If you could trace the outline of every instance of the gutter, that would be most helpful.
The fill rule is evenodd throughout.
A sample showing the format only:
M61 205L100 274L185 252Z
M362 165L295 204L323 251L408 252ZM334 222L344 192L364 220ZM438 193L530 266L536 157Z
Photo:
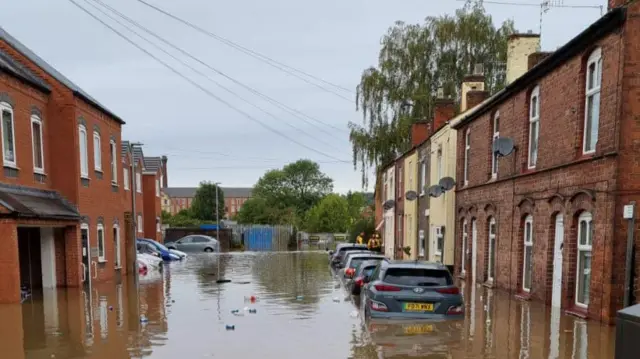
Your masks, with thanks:
M71 90L75 97L76 96L82 99L97 108L104 112L111 117L117 122L121 124L122 125L126 124L126 122L116 115L101 105L96 102L96 101L89 98L80 92L76 90Z

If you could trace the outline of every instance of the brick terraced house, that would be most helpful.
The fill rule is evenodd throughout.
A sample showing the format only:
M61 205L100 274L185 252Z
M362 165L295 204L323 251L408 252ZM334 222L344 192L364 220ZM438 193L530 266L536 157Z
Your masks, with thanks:
M169 209L169 214L174 215L183 210L190 208L193 202L198 187L169 187L163 189L164 193L170 198L170 203L164 207ZM240 210L242 206L252 195L252 188L232 187L219 187L224 194L225 208L225 218L229 219L236 215Z
M633 201L640 201L640 121L640 2L610 0L609 12L583 32L553 53L537 53L534 46L521 60L522 73L509 77L513 80L502 90L454 120L452 125L457 131L457 178L461 179L456 190L456 239L455 272L467 281L507 290L522 299L541 301L571 314L611 323L623 303L625 288L625 264L628 224L623 217L623 207ZM640 251L636 251L635 298L639 298ZM510 46L520 39L516 36L510 40ZM636 247L640 241L635 233Z
M133 263L133 255L127 262L125 213L130 211L130 203L127 199L128 180L124 171L121 132L125 122L0 27L0 109L2 145L2 169L0 175L0 240L2 247L0 254L0 303L16 303L21 301L21 287L44 296L54 295L55 291L45 291L41 289L60 287L91 287L92 282L110 281L119 278Z

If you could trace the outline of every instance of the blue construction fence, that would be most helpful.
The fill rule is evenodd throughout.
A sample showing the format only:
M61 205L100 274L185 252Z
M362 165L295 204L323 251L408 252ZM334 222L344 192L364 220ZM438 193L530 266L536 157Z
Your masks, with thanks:
M284 251L288 250L288 245L294 233L293 226L287 226L253 225L231 225L227 226L233 230L232 241L237 245L243 245L245 251Z

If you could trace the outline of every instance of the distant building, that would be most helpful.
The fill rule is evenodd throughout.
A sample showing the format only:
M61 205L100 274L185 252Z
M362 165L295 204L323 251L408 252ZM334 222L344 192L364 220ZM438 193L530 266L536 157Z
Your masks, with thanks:
M168 212L174 215L183 210L190 208L193 202L198 187L170 187L164 188L164 192L169 199L168 206L165 206L163 201L163 208L168 208ZM225 202L225 218L231 218L237 214L245 202L252 197L252 188L240 187L221 187Z

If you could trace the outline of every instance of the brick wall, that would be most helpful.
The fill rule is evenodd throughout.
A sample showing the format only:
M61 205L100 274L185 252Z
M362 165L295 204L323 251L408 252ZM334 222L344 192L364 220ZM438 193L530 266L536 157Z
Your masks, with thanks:
M143 174L143 181L144 187L143 187L144 219L144 234L145 238L149 238L158 241L162 240L161 232L157 232L157 226L156 221L161 215L161 206L160 197L156 196L156 181L159 180L159 173L154 174Z
M18 240L16 223L11 220L0 220L0 239L2 237L3 249L0 253L0 274L1 272L4 280L0 280L0 303L20 303L20 275L18 249Z
M461 261L465 259L468 279L471 274L471 255L464 256L461 247L461 222L466 218L469 224L468 251L472 249L471 220L477 220L477 281L485 282L487 266L488 222L492 216L497 221L496 270L495 287L521 294L523 269L523 221L530 214L533 218L533 273L531 293L524 296L549 303L551 298L555 228L555 216L562 213L564 221L563 280L562 285L563 309L573 309L575 296L578 216L585 210L593 214L594 233L588 314L591 318L609 321L620 306L619 277L624 271L613 271L613 263L624 261L623 237L614 232L614 218L621 209L615 200L617 166L616 151L617 135L616 131L621 43L619 34L613 32L538 81L540 92L540 129L538 158L536 168L532 170L527 169L529 98L533 85L499 104L485 114L458 130L458 148L457 177L462 179L464 170L464 135L467 129L471 131L469 171L469 185L457 188L456 199L457 220L455 265L456 273L460 272ZM582 146L585 100L585 76L586 60L595 46L601 46L603 54L603 65L598 144L594 155L582 156ZM517 149L507 157L499 158L498 179L491 179L492 119L499 110L500 136L513 139Z

